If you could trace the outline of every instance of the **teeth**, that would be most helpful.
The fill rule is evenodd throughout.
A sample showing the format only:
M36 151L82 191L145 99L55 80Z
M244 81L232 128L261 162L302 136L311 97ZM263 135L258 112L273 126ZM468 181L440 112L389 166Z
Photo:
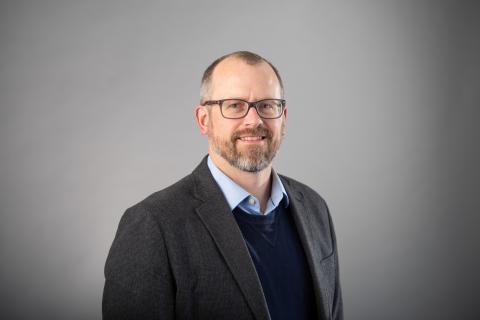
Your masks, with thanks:
M240 139L243 141L255 141L262 140L262 137L260 136L258 137L241 137Z

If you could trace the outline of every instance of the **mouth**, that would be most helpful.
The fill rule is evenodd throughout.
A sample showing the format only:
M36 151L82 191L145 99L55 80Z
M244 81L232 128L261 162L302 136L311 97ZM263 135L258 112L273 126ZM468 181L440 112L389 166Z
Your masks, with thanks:
M254 129L250 128L235 132L232 138L232 142L237 142L244 145L262 145L266 143L272 138L271 132L267 128L259 127Z
M260 141L265 139L265 136L245 136L237 138L242 141Z
M237 138L237 139L243 143L248 144L256 144L261 143L267 138L264 136L242 136Z

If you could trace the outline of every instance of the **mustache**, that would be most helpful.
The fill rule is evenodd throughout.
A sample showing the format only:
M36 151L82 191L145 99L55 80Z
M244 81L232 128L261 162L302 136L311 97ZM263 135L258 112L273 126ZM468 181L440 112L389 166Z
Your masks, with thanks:
M257 136L263 136L267 139L271 139L273 136L272 132L264 126L260 126L256 128L250 128L237 131L232 134L232 142L234 142L242 136L248 135Z

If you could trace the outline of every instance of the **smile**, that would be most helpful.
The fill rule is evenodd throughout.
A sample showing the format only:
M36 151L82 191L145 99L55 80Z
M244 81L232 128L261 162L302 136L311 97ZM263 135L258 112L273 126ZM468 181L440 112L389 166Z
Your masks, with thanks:
M242 141L260 141L266 138L263 136L246 136L245 137L241 137L237 138L240 139Z

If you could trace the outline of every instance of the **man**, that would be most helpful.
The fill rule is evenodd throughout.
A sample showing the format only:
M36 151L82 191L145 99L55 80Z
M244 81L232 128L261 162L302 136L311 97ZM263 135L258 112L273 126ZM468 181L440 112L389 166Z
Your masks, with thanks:
M195 116L201 133L208 135L208 155L192 173L173 185L152 195L126 211L121 221L106 262L103 307L103 319L342 319L342 300L338 275L337 248L332 224L325 201L312 189L294 180L277 174L272 168L272 162L284 134L287 110L283 96L283 86L279 73L271 63L254 53L242 51L221 57L208 67L202 79L201 102L195 109Z

